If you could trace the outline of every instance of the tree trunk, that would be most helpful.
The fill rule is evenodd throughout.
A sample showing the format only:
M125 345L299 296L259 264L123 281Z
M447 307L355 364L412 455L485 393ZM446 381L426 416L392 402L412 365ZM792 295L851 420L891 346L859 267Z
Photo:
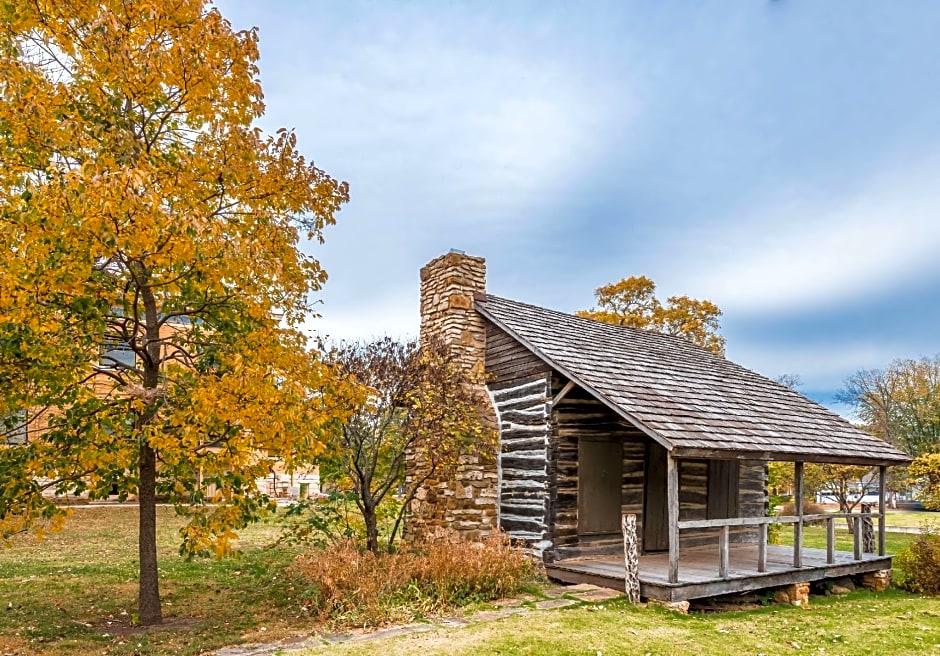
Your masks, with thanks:
M847 514L852 512L852 510L849 506L848 502L840 499L839 504L840 513L845 513ZM847 517L845 520L847 524L847 529L850 535L854 535L854 522L851 517Z
M162 623L162 614L159 590L156 542L156 459L154 450L146 443L140 447L138 496L139 502L139 559L140 566L138 619L142 625L153 625Z
M139 555L140 569L139 592L139 620L142 625L154 625L163 622L159 591L156 543L156 453L150 445L141 439L139 462ZM143 367L143 388L154 391L158 387L161 347L159 336L160 327L156 301L153 291L147 284L147 272L140 272L137 282L145 308L145 335ZM152 419L156 405L151 405L144 417L139 417L135 427L138 432Z
M377 554L379 550L378 541L377 516L375 507L368 503L363 503L363 518L365 523L367 542L367 547L370 552Z

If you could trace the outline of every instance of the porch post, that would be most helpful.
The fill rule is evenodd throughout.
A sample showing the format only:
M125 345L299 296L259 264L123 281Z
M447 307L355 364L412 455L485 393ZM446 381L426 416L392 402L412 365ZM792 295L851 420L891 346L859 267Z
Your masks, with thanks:
M803 522L802 518L803 514L804 474L804 462L794 462L795 481L794 500L796 512L798 519L794 526L793 565L796 569L802 566L802 544Z
M878 544L878 554L883 557L886 553L885 537L886 519L885 515L886 509L886 466L883 465L879 467L879 521Z
M667 499L668 521L669 564L668 579L670 583L678 583L679 561L679 532L678 528L679 514L679 477L677 460L667 452Z

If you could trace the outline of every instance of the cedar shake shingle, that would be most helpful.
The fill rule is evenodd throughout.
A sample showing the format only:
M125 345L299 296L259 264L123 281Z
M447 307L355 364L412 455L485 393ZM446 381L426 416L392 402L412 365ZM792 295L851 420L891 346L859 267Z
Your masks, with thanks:
M911 460L905 454L796 392L679 337L608 324L489 295L477 295L476 309L563 375L578 384L679 457L763 458L767 459L862 464L900 464Z

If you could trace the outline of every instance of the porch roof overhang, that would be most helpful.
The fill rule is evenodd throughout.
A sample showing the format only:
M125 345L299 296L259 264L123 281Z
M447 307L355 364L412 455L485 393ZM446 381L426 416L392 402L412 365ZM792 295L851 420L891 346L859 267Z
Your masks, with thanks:
M665 448L676 458L752 459L878 466L898 465L910 462L909 456L854 426L850 422L794 391L678 337L607 324L488 295L477 294L475 309L555 370Z

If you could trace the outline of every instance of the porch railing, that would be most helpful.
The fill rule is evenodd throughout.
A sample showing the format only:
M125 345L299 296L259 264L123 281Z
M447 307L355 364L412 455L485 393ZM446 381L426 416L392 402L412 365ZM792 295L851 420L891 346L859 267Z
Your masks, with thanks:
M718 574L720 578L725 579L729 577L730 531L731 527L758 527L758 546L757 571L762 573L767 571L768 525L773 524L792 524L794 528L793 555L793 568L802 568L802 544L803 528L806 523L825 521L827 529L827 564L835 564L835 521L840 518L853 522L854 542L853 556L855 561L863 560L862 532L864 519L878 519L878 552L880 556L885 556L885 512L878 513L832 513L795 516L780 516L679 521L676 526L680 531L690 529L719 528L719 557Z

